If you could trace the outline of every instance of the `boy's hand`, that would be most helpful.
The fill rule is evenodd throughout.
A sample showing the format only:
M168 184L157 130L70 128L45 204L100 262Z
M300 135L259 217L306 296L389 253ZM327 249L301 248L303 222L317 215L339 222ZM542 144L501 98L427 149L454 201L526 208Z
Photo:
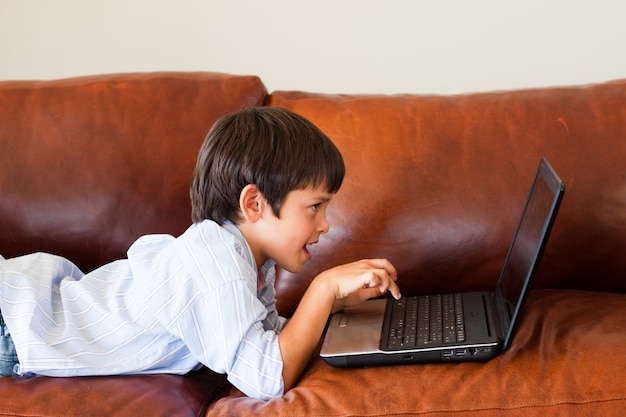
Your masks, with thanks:
M339 266L325 271L318 276L319 279L324 279L330 284L336 301L333 310L335 311L348 306L358 304L368 299L376 297L389 291L396 300L402 296L396 283L397 277L397 273L395 268L387 259L366 259L363 260Z
M278 336L283 362L283 378L285 390L289 390L295 384L309 360L311 355L318 343L327 321L329 313L380 295L388 291L396 298L401 298L399 289L395 282L397 278L396 268L386 259L367 259L336 267L323 272L315 278L303 296L293 316L284 327Z

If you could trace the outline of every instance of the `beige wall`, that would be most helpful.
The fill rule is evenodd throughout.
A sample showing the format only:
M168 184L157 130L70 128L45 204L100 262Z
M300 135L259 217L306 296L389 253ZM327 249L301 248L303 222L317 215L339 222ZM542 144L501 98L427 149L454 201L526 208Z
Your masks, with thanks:
M520 1L470 0L151 0L0 0L0 79L48 79L90 74L114 72L170 70L190 71L203 70L260 75L270 91L294 89L333 93L453 93L554 85L583 84L626 77L626 3L615 0L572 1L530 0Z

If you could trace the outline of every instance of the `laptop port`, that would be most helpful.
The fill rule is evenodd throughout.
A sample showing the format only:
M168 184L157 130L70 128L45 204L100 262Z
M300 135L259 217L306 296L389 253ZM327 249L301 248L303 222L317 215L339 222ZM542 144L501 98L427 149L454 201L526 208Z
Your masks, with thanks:
M445 358L453 356L454 353L452 349L446 349L448 350L443 350L442 355Z
M466 348L465 350L464 348L462 349L456 349L455 352L455 356L463 356L467 355L468 352Z

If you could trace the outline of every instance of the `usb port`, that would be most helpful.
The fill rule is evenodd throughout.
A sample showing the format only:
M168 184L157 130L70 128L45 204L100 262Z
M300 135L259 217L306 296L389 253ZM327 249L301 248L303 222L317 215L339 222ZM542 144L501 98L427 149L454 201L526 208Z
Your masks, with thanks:
M467 353L467 349L456 349L455 351L455 355L458 356L465 356Z
M449 357L453 356L454 353L453 350L449 349L447 350L443 350L442 355L444 357Z

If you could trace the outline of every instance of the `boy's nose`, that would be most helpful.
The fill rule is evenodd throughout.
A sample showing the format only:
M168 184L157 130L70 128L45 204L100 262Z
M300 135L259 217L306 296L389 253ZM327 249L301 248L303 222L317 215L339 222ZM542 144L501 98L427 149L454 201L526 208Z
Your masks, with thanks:
M318 226L318 231L321 233L326 233L328 232L330 227L326 217L327 216L323 216Z

